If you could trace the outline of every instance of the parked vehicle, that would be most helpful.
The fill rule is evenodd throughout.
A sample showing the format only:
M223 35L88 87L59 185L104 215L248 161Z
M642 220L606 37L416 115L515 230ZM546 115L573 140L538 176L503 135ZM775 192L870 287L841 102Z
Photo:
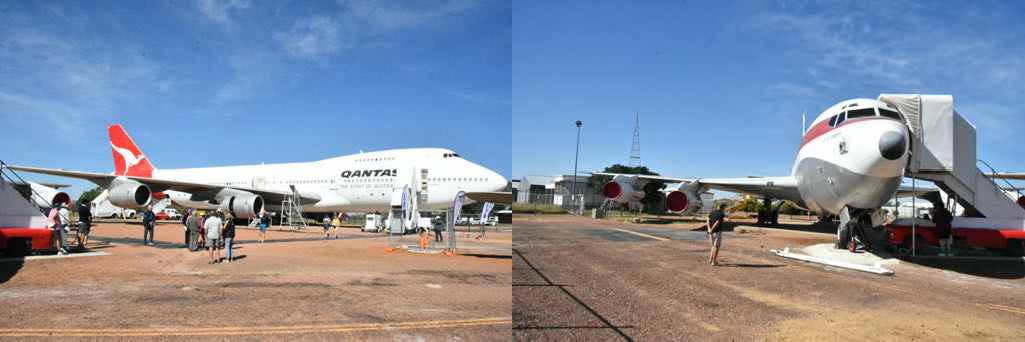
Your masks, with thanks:
M176 220L181 219L181 214L176 211L178 210L171 208L166 208L157 213L156 214L157 219L170 220Z

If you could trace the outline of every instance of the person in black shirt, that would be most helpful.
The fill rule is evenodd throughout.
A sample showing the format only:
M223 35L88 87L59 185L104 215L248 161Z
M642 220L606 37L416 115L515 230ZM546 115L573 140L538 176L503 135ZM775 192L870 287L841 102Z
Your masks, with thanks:
M152 206L148 206L142 216L142 221L144 228L144 245L155 245L154 240L154 233L155 223L157 219Z
M939 256L954 256L951 252L952 237L951 230L952 230L951 223L953 218L951 212L941 205L936 208L933 214L932 219L936 227L936 234L939 242L940 250Z
M226 219L222 230L222 234L226 252L227 262L233 262L234 256L232 249L233 249L233 241L235 237L235 231L234 216L228 215Z
M720 204L717 210L713 210L709 215L706 221L707 228L711 249L709 261L709 264L713 266L718 266L717 259L718 252L721 245L722 237L722 227L725 217L723 210L726 208L726 204Z
M79 218L79 227L77 232L78 244L79 248L83 248L88 242L88 238L92 217L89 204L85 203L80 203L78 208Z

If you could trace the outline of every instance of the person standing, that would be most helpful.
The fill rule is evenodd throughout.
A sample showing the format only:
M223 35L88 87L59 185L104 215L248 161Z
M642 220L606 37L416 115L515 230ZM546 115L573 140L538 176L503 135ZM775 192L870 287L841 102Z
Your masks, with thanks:
M144 244L152 246L154 245L154 232L156 217L152 206L148 206L145 211L142 215L142 219L144 230Z
M325 215L322 220L324 233L324 239L327 240L329 236L329 230L331 222L330 217L330 215Z
M57 246L58 254L61 255L66 255L68 254L65 248L66 246L62 244L64 232L62 226L61 220L60 209L55 206L50 211L48 215L48 223L49 227L52 231L52 237L54 242Z
M204 213L198 216L199 228L199 238L201 247L206 245L206 228L205 223L209 216L207 212Z
M706 220L706 224L711 248L709 264L713 266L718 266L717 257L722 240L722 226L725 219L725 215L723 211L726 207L726 204L720 204L718 209L712 211Z
M442 234L442 229L443 221L440 216L435 216L432 221L432 224L435 235L435 241L438 242L443 242L444 240Z
M940 250L939 256L955 256L951 253L952 237L952 228L951 223L953 218L951 212L941 205L936 208L932 216L932 220L935 224L936 228L936 234L939 242Z
M206 245L208 249L211 260L207 263L212 264L220 262L220 251L218 248L218 241L221 236L222 221L216 216L211 216L205 220L204 225L206 232ZM216 250L217 257L215 259L214 254Z
M341 223L340 216L340 214L336 214L332 219L331 221L331 225L333 229L334 233L334 239L337 239L338 231L338 229Z
M189 216L191 213L191 209L186 209L184 214L181 216L184 233L184 243L186 247L187 248L188 248L190 237L190 235L187 224L187 220Z
M270 226L271 220L270 215L265 210L261 210L261 214L259 220L259 243L263 243L265 240L266 229Z
M69 247L68 240L68 235L70 231L70 213L68 209L69 203L61 203L60 208L58 214L61 219L61 228L62 232L61 237L62 241L61 242L66 251Z
M88 241L88 237L91 227L92 215L88 204L84 203L80 203L78 208L79 222L79 227L77 233L78 247L83 248L87 245Z
M188 232L189 237L188 244L189 251L197 251L199 247L198 242L200 234L200 220L198 216L195 212L190 210L189 214L186 220L186 224Z
M229 214L226 219L223 226L222 233L226 254L227 262L233 262L233 257L232 245L235 235L235 225L233 221L233 216Z

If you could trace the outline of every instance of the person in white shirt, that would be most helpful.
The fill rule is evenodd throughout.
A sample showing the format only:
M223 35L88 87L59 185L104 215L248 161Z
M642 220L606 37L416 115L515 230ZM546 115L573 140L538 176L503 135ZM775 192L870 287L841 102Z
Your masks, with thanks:
M67 248L68 244L67 240L67 236L69 231L70 219L70 214L68 208L69 203L65 202L60 204L59 217L60 215L61 225L60 227L61 231L61 245Z
M212 264L220 262L220 251L218 248L218 242L221 237L221 233L222 221L220 217L221 213L217 215L211 216L205 221L204 226L206 233L206 245L208 248L211 260L207 263ZM217 258L214 257L214 251L216 250Z

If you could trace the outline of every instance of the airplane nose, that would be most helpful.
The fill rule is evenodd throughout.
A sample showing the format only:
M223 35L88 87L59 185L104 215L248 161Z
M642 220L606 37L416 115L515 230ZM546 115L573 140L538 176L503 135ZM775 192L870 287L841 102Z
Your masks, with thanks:
M493 190L490 191L503 191L509 184L506 178L495 172L489 170L492 174L489 178L490 182L489 182L492 186Z
M882 156L889 160L896 160L902 157L905 153L906 143L905 136L899 132L891 131L887 131L880 137L879 144L879 149Z

